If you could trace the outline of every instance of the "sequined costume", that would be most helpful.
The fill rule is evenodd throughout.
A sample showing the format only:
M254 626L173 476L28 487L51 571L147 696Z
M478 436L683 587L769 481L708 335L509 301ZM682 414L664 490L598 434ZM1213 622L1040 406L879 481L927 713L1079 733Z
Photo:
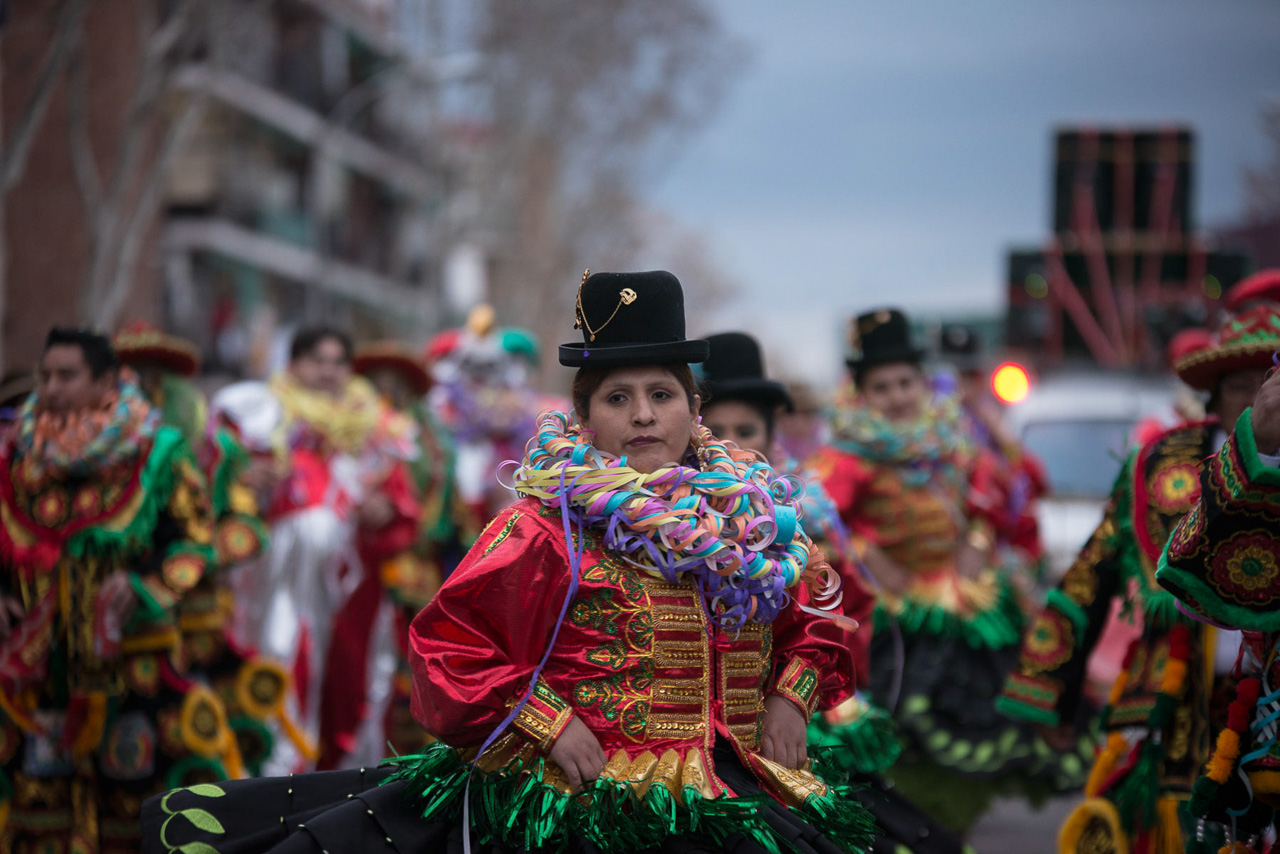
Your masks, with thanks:
M211 561L213 523L203 478L179 432L163 425L134 387L123 382L104 404L105 419L81 418L92 440L78 451L55 458L53 442L42 442L34 395L24 410L24 422L0 451L0 591L19 600L25 613L0 646L0 783L7 820L0 834L0 849L111 852L137 851L140 807L146 797L174 786L225 777L239 765L235 742L216 696L183 676L177 602L198 583ZM125 572L138 604L126 626L115 626L98 593L105 580Z
M530 370L537 360L537 343L530 333L516 327L497 328L493 308L483 304L472 311L464 327L439 334L429 347L435 384L427 397L433 420L448 432L452 446L451 491L456 498L458 522L463 543L468 546L489 519L516 496L498 483L497 468L506 460L519 458L525 443L534 435L536 416L545 406L530 384Z
M1141 615L1142 633L1133 643L1100 720L1109 739L1093 765L1081 817L1107 811L1100 798L1118 809L1119 825L1137 851L1152 850L1162 835L1180 839L1176 810L1208 756L1211 697L1223 681L1214 675L1213 633L1178 612L1172 596L1155 583L1155 568L1169 536L1197 498L1199 463L1214 451L1215 420L1178 426L1145 443L1130 455L1117 479L1102 520L1030 626L1017 665L1008 678L997 705L1013 718L1050 726L1078 720L1088 658L1108 618L1113 599L1119 598ZM1063 841L1063 851L1085 850L1081 819L1069 826L1081 830ZM1167 667L1171 657L1185 659L1182 679L1173 681Z
M404 461L414 455L412 442L401 429L390 429L388 411L365 380L353 377L338 398L306 390L286 374L278 376L269 386L248 382L221 392L243 398L243 408L261 415L241 434L245 442L278 455L284 474L265 513L272 541L263 558L236 571L234 585L237 601L237 637L266 657L285 664L294 690L286 708L311 745L331 746L330 755L342 755L354 745L352 733L364 720L366 654L351 647L330 656L332 635L363 619L366 598L351 599L367 578L376 584L377 564L386 549L402 547L394 537L379 541L378 532L361 529L355 509L373 492L393 481L408 490ZM293 748L293 740L277 743L265 769L271 774L307 766L312 758ZM392 496L393 525L412 527L417 505ZM355 681L324 693L327 671ZM322 738L322 717L329 718ZM332 707L326 717L322 705Z
M834 624L789 608L772 624L748 624L736 637L710 624L696 587L651 577L620 562L588 531L581 563L581 582L531 700L484 756L470 785L474 820L480 833L514 847L533 849L565 838L565 831L613 841L610 851L682 834L722 841L743 837L757 846L742 850L776 850L778 833L805 834L795 814L830 830L845 826L844 847L857 851L865 844L867 828L857 808L811 772L783 768L759 754L760 712L765 694L785 695L808 713L844 700L851 690L851 663ZM559 512L526 498L506 509L486 528L467 558L413 624L414 710L426 728L443 741L404 765L399 782L368 790L392 772L383 769L331 782L351 787L352 803L325 811L310 833L316 846L389 838L399 851L445 844L456 823L468 776L468 758L511 710L555 625L568 584L569 553ZM547 757L546 749L574 716L588 725L610 759L589 800L570 797L565 775ZM207 808L224 820L211 789L178 792L153 819L159 821L184 809ZM271 794L288 821L318 805L308 782L294 790L292 803ZM186 834L188 825L176 820L167 838L207 840L219 853L267 848L219 848L216 834ZM763 811L759 800L733 796L761 790L791 811ZM399 812L410 812L417 820L396 819Z
M261 656L253 648L241 643L233 633L234 596L225 575L252 560L259 559L269 544L269 533L260 515L257 495L243 480L251 455L230 427L220 427L210 435L202 456L215 520L211 565L198 584L181 599L178 607L184 654L192 675L212 686L223 702L246 772L256 776L272 751L277 727L304 752L312 749L284 708L290 685L290 676L281 663Z
M1056 758L1026 727L1013 724L997 712L991 700L1015 658L1023 617L1016 595L1006 579L990 565L973 579L959 575L957 553L966 540L993 544L996 525L991 511L1000 505L982 492L983 466L989 463L968 441L952 398L930 400L919 424L892 425L873 415L858 398L846 398L837 410L834 444L820 451L809 464L838 507L855 553L862 557L873 544L909 574L902 595L881 591L871 649L871 699L892 712L905 746L900 760L887 772L907 796L948 827L960 832L979 817L997 790L1031 794L1065 788L1082 778L1088 744Z
M1197 854L1213 851L1225 835L1249 844L1248 852L1261 851L1260 838L1276 819L1275 809L1280 806L1280 745L1273 722L1280 699L1275 692L1280 686L1280 542L1275 532L1280 515L1280 459L1259 454L1249 411L1244 412L1221 451L1202 465L1200 494L1167 543L1156 573L1157 581L1180 600L1181 608L1213 624L1243 630L1244 645L1236 697L1216 734L1214 752L1193 787L1184 811L1193 822L1186 851Z
M415 536L411 545L380 563L380 575L383 586L393 605L391 636L395 658L392 692L386 714L386 739L396 753L414 753L426 745L428 736L411 714L412 678L408 657L409 623L430 600L459 560L459 505L454 492L452 439L424 405L417 403L410 410L418 429L419 455L408 463L420 509Z

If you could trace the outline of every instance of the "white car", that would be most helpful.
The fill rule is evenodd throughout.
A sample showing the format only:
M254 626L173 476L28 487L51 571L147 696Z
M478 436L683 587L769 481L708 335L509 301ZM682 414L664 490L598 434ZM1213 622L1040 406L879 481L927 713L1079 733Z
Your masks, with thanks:
M1141 424L1172 426L1179 420L1174 407L1180 388L1175 378L1108 372L1090 372L1054 375L1033 383L1025 400L1009 407L1006 422L1025 447L1043 461L1049 478L1050 493L1039 501L1038 514L1041 535L1049 561L1049 583L1054 583L1068 567L1099 522L1111 488Z

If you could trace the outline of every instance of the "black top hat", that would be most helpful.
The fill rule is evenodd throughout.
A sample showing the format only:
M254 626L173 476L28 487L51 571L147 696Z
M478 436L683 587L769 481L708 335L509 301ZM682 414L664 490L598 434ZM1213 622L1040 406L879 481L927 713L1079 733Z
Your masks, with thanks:
M587 270L580 285L575 312L575 327L582 330L583 342L562 344L559 349L560 364L571 367L600 366L614 367L653 364L702 362L707 359L709 346L706 340L686 340L683 293L678 278L666 271L591 274Z
M939 336L939 355L960 370L981 370L984 362L981 338L972 327L962 324L944 324L941 328Z
M908 321L905 315L898 309L880 309L856 316L850 326L850 342L852 354L846 361L848 366L855 371L879 365L897 362L919 363L925 352L912 343Z
M772 409L783 405L790 411L793 403L784 385L766 378L760 348L755 339L745 333L731 332L707 336L710 352L701 372L709 403L738 400Z

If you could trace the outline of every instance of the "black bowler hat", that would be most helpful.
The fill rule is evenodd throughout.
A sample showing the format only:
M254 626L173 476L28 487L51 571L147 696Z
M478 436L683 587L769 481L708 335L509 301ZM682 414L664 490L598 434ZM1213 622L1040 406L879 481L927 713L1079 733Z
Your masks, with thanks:
M560 364L571 367L600 366L616 367L655 364L701 362L707 359L709 346L706 340L686 340L683 292L678 278L666 271L623 273L608 272L591 274L587 270L580 285L575 311L575 327L582 329L583 342L562 344L559 349Z
M846 361L848 366L855 371L889 363L902 362L918 363L924 357L924 351L912 343L907 317L898 309L880 309L856 316L850 327L850 342L852 354Z
M982 342L978 334L972 327L962 324L944 324L941 328L939 338L939 356L960 371L979 371L983 369Z
M781 406L792 409L792 401L784 385L766 378L760 349L756 339L744 333L730 332L708 336L710 353L701 370L703 383L708 395L707 403L738 400L772 409Z

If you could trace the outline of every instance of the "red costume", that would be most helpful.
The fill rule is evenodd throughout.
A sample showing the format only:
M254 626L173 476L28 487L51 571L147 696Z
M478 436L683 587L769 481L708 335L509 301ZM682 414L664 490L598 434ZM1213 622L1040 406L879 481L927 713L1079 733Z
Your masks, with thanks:
M596 535L588 532L580 586L530 703L519 713L505 742L508 754L529 742L547 749L575 714L594 732L611 761L604 774L640 786L655 775L670 774L693 785L708 798L724 792L710 756L716 732L729 737L741 759L767 789L787 803L795 804L826 786L809 772L788 770L761 757L758 728L765 696L776 693L793 701L807 716L845 700L853 689L852 657L836 624L787 607L773 624L747 624L736 638L713 629L692 583L674 585L632 568L600 549ZM479 745L518 700L554 629L569 583L569 561L560 514L526 498L499 514L443 588L413 623L414 713L430 732L453 746ZM674 766L655 761L674 750Z

